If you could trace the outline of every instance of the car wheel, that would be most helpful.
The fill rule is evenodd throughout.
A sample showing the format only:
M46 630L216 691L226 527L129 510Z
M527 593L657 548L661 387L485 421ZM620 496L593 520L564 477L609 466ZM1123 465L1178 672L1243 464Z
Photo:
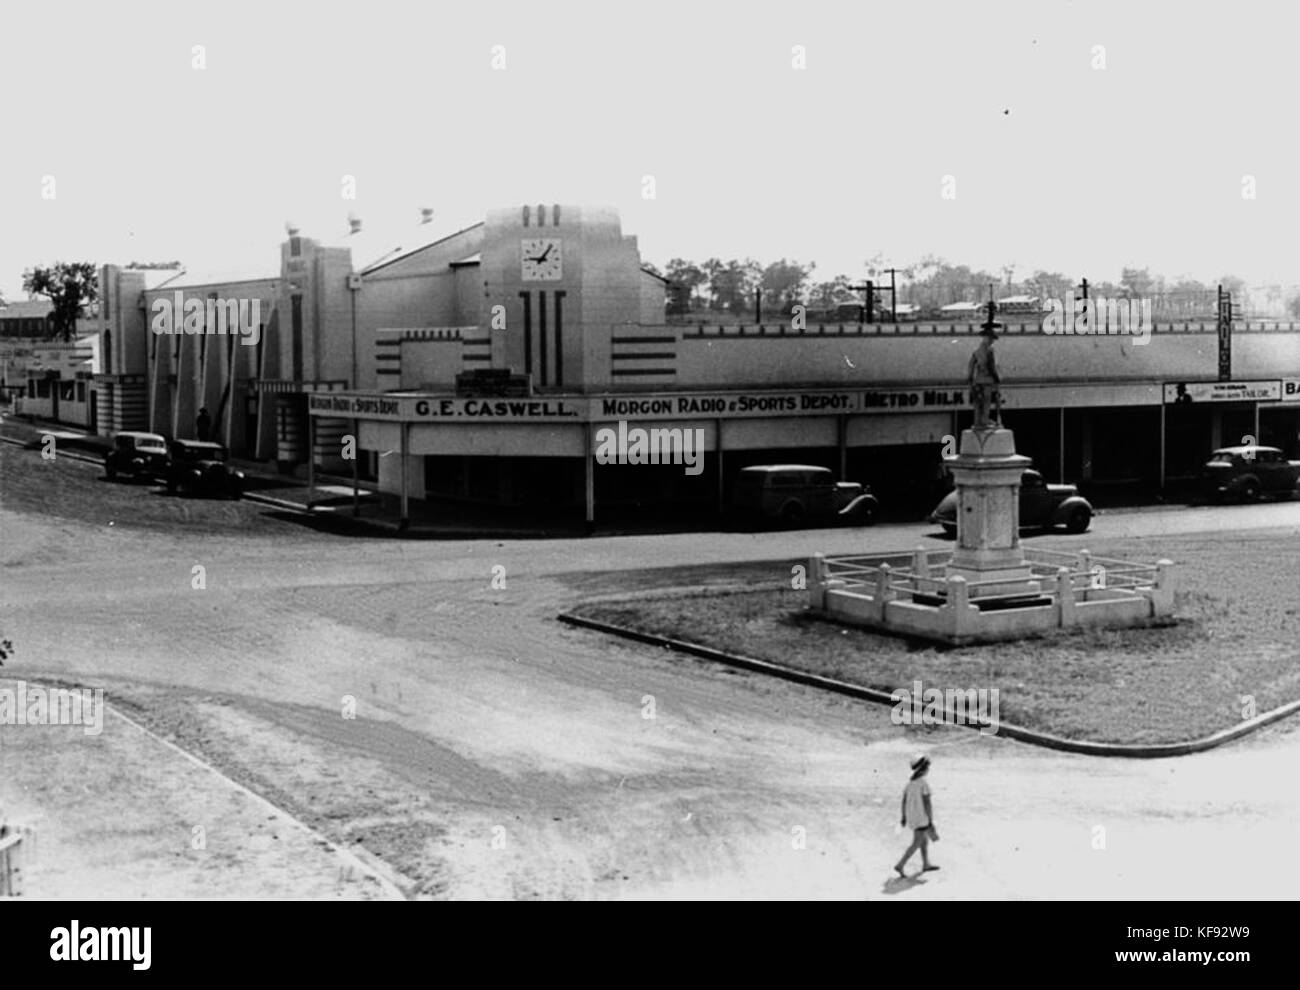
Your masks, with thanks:
M167 491L172 494L176 493L178 488L177 479L169 477L166 483Z
M792 526L797 525L803 522L805 515L804 507L800 503L794 502L790 502L782 509L781 518L784 523Z
M944 523L941 524L946 537L952 539L956 539L957 535L957 526L954 524Z
M116 478L116 468L110 463L105 465L105 472L106 478L110 481L114 481Z
M1258 483L1252 480L1248 480L1242 484L1241 497L1243 501L1251 502L1258 500L1260 493Z
M861 526L870 526L874 524L876 517L876 507L867 505L860 508L857 513L858 521Z
M1071 533L1080 533L1084 532L1088 529L1091 518L1091 512L1086 508L1080 506L1072 510L1067 517L1066 524L1067 531Z

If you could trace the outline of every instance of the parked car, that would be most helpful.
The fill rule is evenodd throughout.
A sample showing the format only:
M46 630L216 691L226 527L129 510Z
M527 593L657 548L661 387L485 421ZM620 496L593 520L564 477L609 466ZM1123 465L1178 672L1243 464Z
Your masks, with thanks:
M732 504L738 515L752 522L781 522L787 525L834 523L842 525L868 525L873 522L879 507L877 498L862 484L836 481L832 471L822 467L794 464L748 466L740 471L733 492Z
M1063 525L1070 533L1082 533L1088 529L1094 511L1089 502L1078 494L1077 486L1066 484L1047 484L1038 471L1030 469L1022 472L1019 501L1020 528L1052 528ZM955 536L957 532L958 493L954 490L946 495L930 515L929 520L940 524L948 535Z
M229 466L227 448L220 444L191 440L173 440L169 447L169 463L166 475L166 485L169 492L184 492L192 494L216 494L238 499L243 492L245 478L244 473Z
M168 461L167 442L160 434L132 431L124 431L115 434L113 447L105 457L104 464L105 475L110 481L122 476L152 479L162 477L166 472Z
M1251 501L1265 494L1293 494L1300 479L1300 461L1288 461L1279 448L1252 445L1223 448L1215 451L1203 469L1203 482L1206 493L1211 499L1220 500L1232 498Z

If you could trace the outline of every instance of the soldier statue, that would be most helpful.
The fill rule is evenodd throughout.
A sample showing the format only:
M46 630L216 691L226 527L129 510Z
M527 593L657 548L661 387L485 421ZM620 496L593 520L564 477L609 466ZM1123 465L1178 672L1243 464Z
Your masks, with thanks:
M968 369L968 379L971 389L971 401L974 408L974 418L973 429L986 430L1001 426L1001 403L998 388L1000 380L992 347L997 338L996 331L1004 325L994 320L996 304L991 301L988 305L988 317L981 327L981 342L970 358ZM990 406L994 406L994 415L990 417Z

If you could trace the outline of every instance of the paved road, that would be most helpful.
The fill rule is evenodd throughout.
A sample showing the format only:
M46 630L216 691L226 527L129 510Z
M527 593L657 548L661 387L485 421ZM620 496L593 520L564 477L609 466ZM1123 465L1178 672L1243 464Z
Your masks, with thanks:
M783 560L821 550L862 552L944 542L926 525L751 535L719 534L509 542L371 541L309 533L290 523L256 524L260 509L207 502L228 521L248 512L248 536L100 526L0 510L6 545L4 629L22 650L6 676L55 675L104 686L140 717L340 843L356 842L398 870L413 893L452 897L1209 898L1294 897L1300 857L1292 840L1300 815L1294 768L1300 760L1300 734L1286 726L1214 753L1178 760L1123 762L1057 755L961 729L892 727L887 711L563 627L552 617L568 604L603 587L596 573L736 560ZM1112 538L1140 537L1158 557L1162 537L1179 533L1256 528L1300 535L1300 502L1254 506L1117 513L1099 516L1090 535L1032 537L1039 546L1102 548ZM906 842L893 831L908 758L916 750L931 752L942 870L921 881L892 881L889 867ZM204 567L204 590L194 589L194 566Z

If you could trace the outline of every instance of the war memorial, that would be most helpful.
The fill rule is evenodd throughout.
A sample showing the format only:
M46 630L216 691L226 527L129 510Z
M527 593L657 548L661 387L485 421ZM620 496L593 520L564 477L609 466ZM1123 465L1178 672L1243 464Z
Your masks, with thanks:
M1173 609L1173 563L1165 559L1153 564L1094 557L1086 549L1077 553L1023 547L1020 540L1019 496L1021 476L1031 459L1016 453L1013 431L1002 427L997 387L1000 383L992 348L1000 326L990 303L979 346L971 358L968 376L975 415L972 428L962 431L958 454L945 459L954 479L958 497L957 548L842 557L813 556L810 564L808 588L811 608L837 621L956 645L1014 639L1077 626L1106 627L1135 626L1170 617Z

